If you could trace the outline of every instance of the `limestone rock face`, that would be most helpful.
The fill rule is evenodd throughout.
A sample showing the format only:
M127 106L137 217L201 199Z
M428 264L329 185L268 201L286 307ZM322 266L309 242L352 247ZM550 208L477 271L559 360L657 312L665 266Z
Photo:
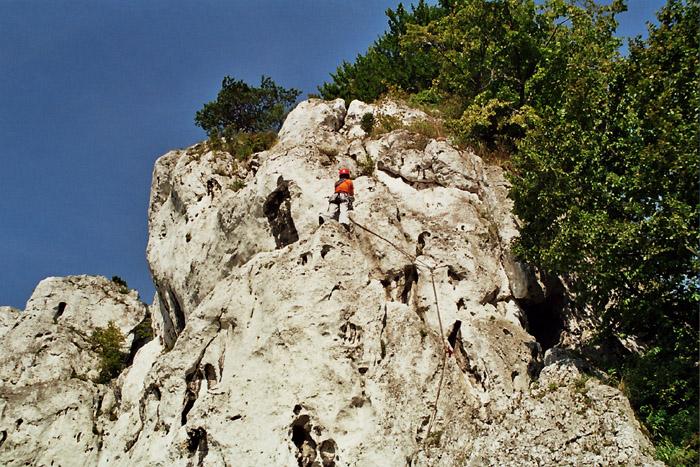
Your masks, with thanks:
M150 207L148 258L158 293L150 309L157 338L138 350L131 366L109 387L95 385L73 392L100 401L100 408L71 424L92 426L79 438L95 448L84 456L84 463L108 466L272 465L289 466L654 465L651 448L622 393L583 371L586 366L557 345L566 326L564 288L511 258L509 247L518 232L502 170L487 165L473 153L414 132L426 115L389 101L375 106L354 101L346 111L343 101L311 100L301 104L287 117L276 146L244 163L200 145L166 154L155 163ZM332 221L318 226L340 166L352 169L356 194L352 230ZM369 138L358 125L363 114L392 116L395 130ZM54 306L44 293L29 301L28 311ZM4 417L0 429L12 432L12 418Z
M0 465L75 465L76 459L87 465L96 462L101 442L99 430L95 429L95 414L100 412L100 404L105 388L91 381L98 377L99 357L92 349L88 338L96 327L106 327L111 320L128 339L124 352L128 351L133 339L132 331L146 316L146 306L138 300L136 292L126 290L103 277L72 276L63 278L47 278L37 286L24 311L9 310L5 306L0 312L2 319L2 352L0 359ZM9 314L13 318L12 325L6 320Z

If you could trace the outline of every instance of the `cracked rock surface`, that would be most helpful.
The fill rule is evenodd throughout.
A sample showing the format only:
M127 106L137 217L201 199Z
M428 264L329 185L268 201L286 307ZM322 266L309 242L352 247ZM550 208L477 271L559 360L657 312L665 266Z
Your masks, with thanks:
M654 465L650 446L622 393L583 372L584 365L559 345L568 331L563 288L510 256L509 247L517 231L502 170L486 164L473 153L456 149L444 140L425 140L410 131L410 124L428 116L390 101L375 105L311 99L300 104L287 118L276 146L241 164L225 153L207 151L204 144L168 153L155 163L149 213L148 259L158 293L150 309L156 338L136 352L131 366L108 387L54 373L47 381L69 379L74 419L60 418L66 433L81 432L79 450L66 437L53 440L54 449L73 450L85 465L256 466ZM340 165L355 173L370 160L375 172L355 179L354 229L349 232L333 221L318 226L318 214L325 210ZM9 327L55 305L44 293L32 298L24 312L0 308L0 340L16 342ZM7 398L2 410L0 461L22 450L15 414L18 404ZM368 112L393 116L403 127L370 138L359 126L362 115ZM445 336L453 329L454 354L446 360L441 396L434 407L444 349L433 289L436 294ZM49 456L30 446L23 455L33 463L50 465ZM32 403L54 413L55 396L36 393ZM53 330L64 319L76 319L67 306L56 324L51 310L41 319ZM145 306L119 326L127 332L144 318ZM56 419L38 418L33 426L48 433ZM84 331L102 322L95 318L73 326ZM91 302L94 310L107 303L96 293ZM0 388L8 386L9 365ZM128 300L120 310L130 316Z

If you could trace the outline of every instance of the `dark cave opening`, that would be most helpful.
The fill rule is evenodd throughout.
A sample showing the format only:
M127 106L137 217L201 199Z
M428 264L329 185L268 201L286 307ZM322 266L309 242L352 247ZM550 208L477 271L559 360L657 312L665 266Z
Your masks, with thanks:
M198 453L198 460L197 465L204 465L204 459L208 453L208 444L207 433L205 429L200 427L187 430L188 441L187 442L187 448L191 455Z
M53 318L53 323L57 323L58 318L61 317L64 312L67 305L66 302L61 302L54 308L55 312Z
M317 444L311 436L312 426L309 415L301 415L292 423L291 430L291 439L293 443L297 448L298 452L296 456L299 467L311 467L316 459L317 455L316 450Z
M299 240L298 234L291 213L291 195L289 189L289 181L286 181L280 176L277 182L277 188L269 194L263 205L263 212L267 219L278 249L295 242Z
M559 343L564 326L564 321L562 312L564 304L564 297L560 294L552 294L543 301L538 303L526 300L521 300L517 302L525 314L526 321L525 325L527 330L536 340L540 345L543 352L553 347Z
M187 387L184 400L184 406L181 415L181 425L185 425L187 422L187 416L197 399L198 398L201 381L203 378L202 374L196 367L186 374L186 387Z

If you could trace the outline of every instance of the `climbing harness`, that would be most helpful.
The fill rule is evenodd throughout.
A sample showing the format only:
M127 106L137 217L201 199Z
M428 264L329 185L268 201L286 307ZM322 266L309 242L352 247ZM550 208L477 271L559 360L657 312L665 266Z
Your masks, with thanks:
M441 342L444 346L445 340L443 326L438 302L438 298L435 284L434 273L435 270L446 266L432 266L419 259L414 255L412 255L388 239L355 221L355 220L348 216L350 221L361 229L379 238L390 245L402 254L411 260L414 265L426 268L430 274L432 289L434 296L434 300L439 326ZM432 412L423 442L424 444L429 438L433 423L437 414L438 403L443 383L447 359L447 352L442 352L442 356L439 381Z

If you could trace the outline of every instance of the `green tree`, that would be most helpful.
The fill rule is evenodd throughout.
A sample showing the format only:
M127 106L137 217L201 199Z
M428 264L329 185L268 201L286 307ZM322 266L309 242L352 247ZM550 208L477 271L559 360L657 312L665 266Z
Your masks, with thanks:
M242 81L226 76L222 82L222 87L217 96L216 100L205 104L203 108L196 113L195 124L205 130L210 137L222 135L228 130L246 133L260 133L279 130L286 114L299 96L300 91L295 89L286 89L277 85L270 77L262 76L260 87L253 87Z
M549 0L539 5L533 0L466 0L454 3L449 14L425 26L410 25L403 43L408 50L428 47L435 51L440 67L439 75L433 82L433 90L443 96L449 96L453 103L452 120L448 122L459 141L472 145L485 143L491 149L500 147L512 152L519 141L551 102L560 96L566 81L561 81L557 75L568 74L569 78L593 64L592 72L617 49L618 42L612 37L616 24L613 15L623 9L622 1L616 0L604 7L592 1ZM573 57L588 59L576 63Z
M633 335L645 350L623 362L622 379L631 402L660 445L674 447L664 459L677 465L697 464L698 400L698 304L700 297L698 274L698 201L700 93L698 31L698 0L670 0L658 14L659 26L650 26L648 40L633 39L628 58L619 58L613 36L615 23L601 16L597 22L573 14L571 26L559 29L543 54L547 67L541 66L530 84L540 117L515 156L512 196L517 214L524 221L518 250L525 259L569 278L579 301L600 315L603 332L618 336Z
M342 98L347 101L358 99L368 102L376 100L392 88L398 88L407 92L415 93L430 87L439 70L436 58L433 51L420 49L407 53L401 42L410 24L425 25L444 15L448 10L443 1L438 5L428 5L424 0L420 0L416 5L412 5L410 13L400 2L395 11L387 8L388 31L375 41L365 55L358 55L354 63L343 62L331 76L332 80L318 87L321 96L326 99Z

